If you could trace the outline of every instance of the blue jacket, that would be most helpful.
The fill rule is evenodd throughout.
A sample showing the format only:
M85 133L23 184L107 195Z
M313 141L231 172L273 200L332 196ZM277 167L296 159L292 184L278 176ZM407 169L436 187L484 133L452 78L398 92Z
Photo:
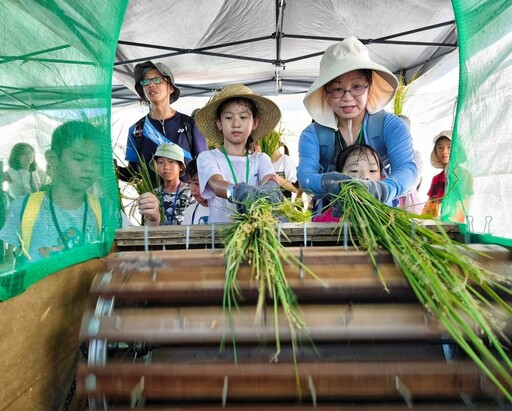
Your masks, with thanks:
M388 189L387 204L392 205L393 201L407 192L414 186L418 171L414 159L414 155L411 135L407 127L401 119L393 114L386 112L383 127L384 144L386 148L390 166L389 176L382 180ZM320 160L320 145L313 122L302 132L299 141L299 155L298 178L301 188L319 198L325 195L321 185L322 178ZM367 138L367 129L368 113L364 117L363 128L366 144L372 146L382 157L386 154L379 151ZM336 153L332 152L333 158Z

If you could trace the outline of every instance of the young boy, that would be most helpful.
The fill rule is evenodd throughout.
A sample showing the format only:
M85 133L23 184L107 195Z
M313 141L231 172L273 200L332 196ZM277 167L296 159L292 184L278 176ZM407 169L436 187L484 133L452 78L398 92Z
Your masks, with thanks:
M196 201L188 206L184 214L183 225L203 224L208 224L209 212L208 201L201 196L200 191L200 187L196 159L193 159L187 164L185 172L188 179L191 193Z
M241 84L235 84L226 87L213 97L211 101L196 114L196 123L206 138L217 144L219 148L200 153L197 160L201 195L209 202L209 223L231 222L232 211L245 212L244 204L249 200L265 197L272 202L282 201L282 197L269 156L263 153L249 153L251 143L258 141L274 129L281 116L279 108L269 99L253 94L249 88Z
M71 121L58 126L52 134L51 146L45 156L52 170L52 181L45 190L21 197L12 202L9 209L7 222L0 232L0 239L15 248L15 256L17 265L40 260L83 245L101 240L105 224L114 224L120 222L120 215L111 208L102 207L98 197L88 193L100 173L101 148L99 138L101 131L87 122ZM158 209L154 207L156 197L144 196L141 200L143 212L150 223L159 217ZM111 218L114 213L118 219Z
M377 152L371 147L365 144L356 144L349 147L342 152L338 159L336 170L345 174L359 179L368 180L376 182L380 181L386 176L383 168L383 164ZM334 207L330 207L312 220L315 222L338 222L340 218L333 216Z
M162 206L164 218L163 225L182 225L185 209L194 201L188 184L182 182L180 178L185 174L184 153L182 148L176 144L170 143L165 143L158 146L150 164L151 169L157 173L162 183L162 185L155 190L155 194L160 198Z

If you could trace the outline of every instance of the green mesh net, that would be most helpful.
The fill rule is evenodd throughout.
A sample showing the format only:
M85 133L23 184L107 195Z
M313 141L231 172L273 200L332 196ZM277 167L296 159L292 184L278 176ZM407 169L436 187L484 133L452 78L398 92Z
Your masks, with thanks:
M470 241L491 242L512 246L512 211L508 204L512 180L510 131L512 127L512 118L510 114L512 66L512 2L508 0L453 0L459 43L460 74L458 104L451 152L447 194L442 203L442 214L444 219L452 219L462 212L466 218L466 224L462 228L472 237Z
M91 0L82 2L61 0L18 0L0 3L1 36L0 41L0 159L4 170L0 200L0 221L2 232L14 223L15 245L0 247L0 301L20 293L36 281L65 267L107 254L111 248L115 229L120 226L118 188L113 169L110 132L111 80L117 40L128 0ZM460 87L449 172L449 185L442 206L443 219L454 220L462 213L466 222L462 229L479 241L512 245L512 213L507 204L512 180L510 139L509 132L512 120L509 114L512 71L512 3L508 0L453 0L460 45ZM24 194L43 189L43 197L31 204L23 202ZM52 138L57 129L65 132L52 147ZM37 244L45 235L54 237L43 246ZM35 159L28 169L26 157ZM33 227L30 236L23 229ZM91 169L83 176L79 170Z
M1 36L0 41L0 130L2 137L0 144L0 158L3 167L0 215L2 246L0 250L0 301L20 293L32 284L48 275L71 265L107 254L112 246L115 229L120 226L119 196L113 165L110 131L110 118L112 71L117 41L128 0L93 0L81 2L51 0L43 1L18 0L0 3Z

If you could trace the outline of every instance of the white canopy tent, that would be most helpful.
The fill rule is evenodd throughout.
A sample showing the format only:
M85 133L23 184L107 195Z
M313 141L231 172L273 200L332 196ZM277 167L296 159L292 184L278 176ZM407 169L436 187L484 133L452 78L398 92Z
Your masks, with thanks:
M160 7L160 2L132 1L128 5L118 43L114 73L113 102L113 141L117 159L123 159L128 127L147 111L138 102L132 75L134 64L148 59L161 62L170 67L181 90L181 98L172 106L185 114L205 104L214 91L229 83L240 82L248 85L256 92L272 98L282 109L285 140L297 161L297 143L300 132L312 121L301 103L304 94L317 75L321 56L328 46L348 36L356 36L368 45L372 57L398 75L402 74L408 83L413 80L403 114L410 117L416 146L428 160L432 137L442 129L451 128L457 91L458 63L457 43L453 10L449 0L437 0L426 3L410 0L399 3L388 1L293 1L272 0L252 1L205 1L199 0L171 2ZM434 171L426 162L422 192L424 198Z

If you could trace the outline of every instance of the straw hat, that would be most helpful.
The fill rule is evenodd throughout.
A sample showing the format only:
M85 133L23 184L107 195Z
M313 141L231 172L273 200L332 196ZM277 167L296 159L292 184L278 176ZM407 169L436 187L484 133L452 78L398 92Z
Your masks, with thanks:
M337 130L337 121L334 113L327 100L323 86L337 77L352 71L368 69L373 71L371 85L369 89L368 100L366 108L370 114L376 113L385 107L392 99L398 86L398 80L387 68L371 60L368 49L358 40L354 37L350 37L327 48L320 62L319 76L310 87L304 98L304 104L311 117L318 123Z
M197 113L195 118L196 124L205 137L214 142L219 144L223 144L224 138L222 131L218 129L216 124L217 116L217 110L220 104L229 99L236 98L245 98L253 101L259 110L258 122L258 127L252 131L251 135L254 141L258 141L270 133L275 128L281 117L281 113L279 107L271 100L253 93L251 89L242 84L233 84L225 87L219 92L202 108Z
M173 143L166 143L159 145L149 164L151 169L156 172L155 161L156 157L163 157L180 162L182 166L180 172L180 177L185 174L184 153L182 148L178 145Z
M439 139L444 138L448 138L451 142L452 138L452 131L450 130L445 130L436 135L433 140L434 147L431 153L430 160L432 166L439 169L444 169L445 167L439 160L437 156L435 151L436 145Z
M143 87L139 81L143 79L146 72L151 69L155 69L159 71L162 76L166 77L174 88L174 92L170 96L170 104L178 100L180 96L180 89L176 86L175 82L174 77L171 71L167 66L162 63L154 63L151 61L145 61L147 62L140 63L135 66L134 71L135 89L138 94L144 101L149 102L143 91Z

